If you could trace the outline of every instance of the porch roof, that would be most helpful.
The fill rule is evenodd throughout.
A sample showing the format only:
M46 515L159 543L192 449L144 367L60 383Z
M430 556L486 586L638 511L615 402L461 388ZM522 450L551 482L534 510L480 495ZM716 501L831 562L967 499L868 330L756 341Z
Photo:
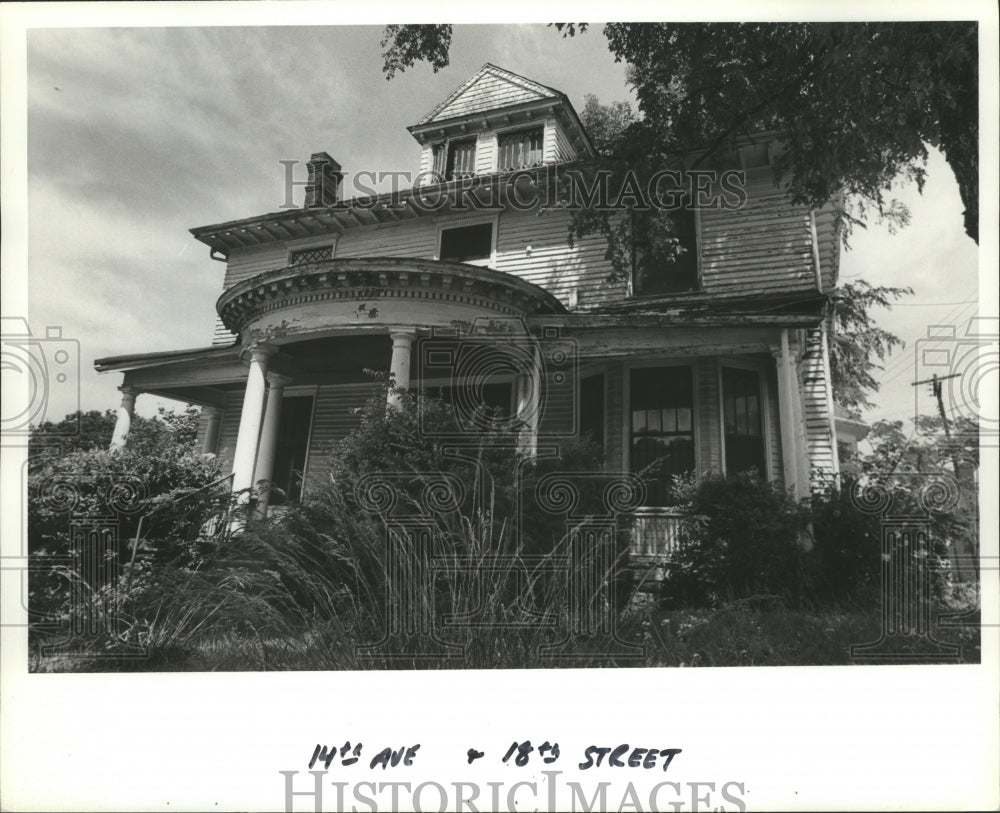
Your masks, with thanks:
M94 360L94 367L98 372L125 371L174 364L194 362L239 360L241 348L239 342L222 346L217 345L168 351L161 351L105 357Z

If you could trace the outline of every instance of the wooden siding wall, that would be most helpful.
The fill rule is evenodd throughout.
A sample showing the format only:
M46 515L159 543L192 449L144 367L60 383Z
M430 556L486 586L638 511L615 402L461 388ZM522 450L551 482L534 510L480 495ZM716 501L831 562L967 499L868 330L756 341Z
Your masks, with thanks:
M344 437L360 423L361 418L357 412L378 390L379 384L367 384L320 386L316 394L307 463L306 478L307 487L326 482L329 473L328 452L331 443Z
M816 282L809 211L803 207L791 205L786 195L773 189L770 184L757 180L747 184L748 201L740 210L703 210L700 214L701 225L700 248L703 283L706 292L729 293L764 293L777 290L788 291L816 289Z
M833 432L832 414L833 406L828 386L821 328L807 331L805 351L800 363L800 386L810 469L810 483L813 488L822 487L836 472L836 442Z
M477 140L475 162L475 170L477 174L488 174L496 171L497 155L497 151L498 147L496 134L492 130L478 133Z
M447 105L436 113L434 120L450 119L474 113L535 101L541 98L540 94L501 77L487 73L481 77Z
M783 460L781 448L781 433L777 373L773 363L768 366L765 377L767 401L767 418L769 429L769 443L768 452L771 465L770 479L780 482L783 480Z
M228 394L222 415L217 452L220 465L224 474L231 473L243 402L243 390Z
M555 148L555 161L564 162L575 160L577 156L577 152L566 136L562 126L555 122L554 132Z

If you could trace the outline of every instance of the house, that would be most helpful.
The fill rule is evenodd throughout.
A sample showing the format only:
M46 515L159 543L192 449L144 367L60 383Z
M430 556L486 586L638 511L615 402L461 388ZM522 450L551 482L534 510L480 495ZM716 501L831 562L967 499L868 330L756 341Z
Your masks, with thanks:
M147 393L202 405L202 450L218 455L236 491L270 480L293 499L326 476L325 448L355 425L356 411L377 387L365 370L389 370L399 386L460 385L475 377L484 396L525 418L529 446L587 430L601 444L609 472L636 472L659 460L659 474L649 482L634 543L636 556L655 556L670 548L676 531L667 484L670 474L753 469L799 496L838 472L837 435L828 352L828 296L837 282L838 250L833 212L794 205L771 182L770 164L781 145L765 138L734 153L740 184L737 206L696 208L679 212L677 238L685 251L671 263L644 266L639 250L631 273L614 282L603 236L567 242L568 212L540 213L530 193L548 185L553 169L588 166L596 151L565 94L488 63L409 129L420 148L419 175L412 186L383 194L345 197L345 170L324 151L309 160L304 206L191 230L226 269L211 346L99 359L98 371L123 373L122 404L114 444L124 443L137 394ZM476 353L462 354L494 329L492 345L508 362L477 368Z

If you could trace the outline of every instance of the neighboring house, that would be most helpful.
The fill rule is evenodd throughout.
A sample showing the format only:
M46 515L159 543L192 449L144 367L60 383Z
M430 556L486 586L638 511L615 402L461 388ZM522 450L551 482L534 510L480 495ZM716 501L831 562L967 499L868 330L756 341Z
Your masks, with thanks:
M101 359L97 370L124 372L122 416L114 443L124 443L136 393L148 393L203 405L203 451L217 454L237 490L268 479L294 497L326 475L325 449L355 426L358 409L377 387L365 370L391 371L398 385L463 384L461 346L470 324L510 330L495 346L515 359L535 340L542 362L541 372L473 369L488 399L526 417L530 444L586 430L603 446L607 471L636 472L660 459L659 475L651 479L634 546L636 555L662 553L675 539L667 479L673 474L755 469L800 497L839 469L826 333L828 297L837 282L838 252L833 213L793 205L770 181L774 144L749 144L737 154L746 178L746 204L735 210L706 209L678 215L679 235L688 250L679 261L608 284L611 267L600 235L567 243L568 214L502 202L498 209L459 208L471 188L483 199L518 171L518 188L527 195L554 166L584 164L595 156L593 146L568 98L557 91L488 63L409 130L421 146L419 170L440 172L447 180L373 198L340 200L341 167L324 152L311 156L305 206L191 230L226 267L213 346ZM446 342L455 331L450 353L425 353L427 337Z

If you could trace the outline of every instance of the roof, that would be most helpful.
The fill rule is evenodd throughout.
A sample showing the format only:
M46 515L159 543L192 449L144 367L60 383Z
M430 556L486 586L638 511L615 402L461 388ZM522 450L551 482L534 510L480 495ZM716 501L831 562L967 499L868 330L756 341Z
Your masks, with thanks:
M231 358L238 358L242 348L238 343L227 345L219 345L177 350L124 355L101 358L94 361L94 367L99 372L145 368L160 365L212 359L221 360Z
M565 100L565 95L559 91L487 62L478 72L463 83L417 122L418 127L432 122L473 115L490 110L548 99Z

